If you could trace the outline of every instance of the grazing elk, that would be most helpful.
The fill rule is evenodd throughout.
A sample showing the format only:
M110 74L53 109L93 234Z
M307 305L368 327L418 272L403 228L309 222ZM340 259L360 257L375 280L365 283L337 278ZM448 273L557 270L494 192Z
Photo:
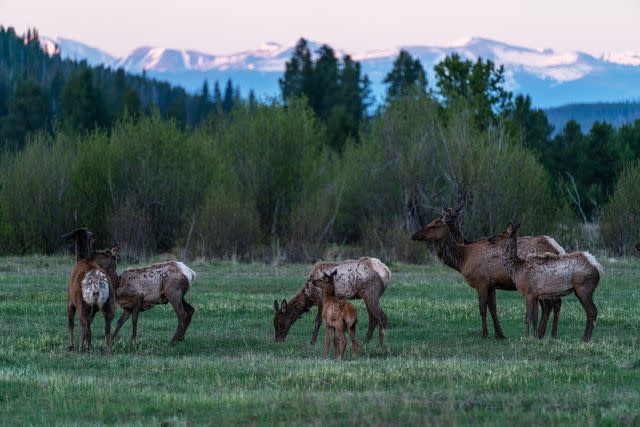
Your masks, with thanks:
M79 351L90 351L91 343L91 324L95 315L99 310L104 315L105 325L106 352L111 353L111 322L115 313L115 297L113 288L108 276L102 268L90 258L93 235L92 231L86 228L81 228L62 236L64 240L75 239L76 257L76 264L71 274L68 286L68 302L67 306L69 342L69 350L74 350L74 319L76 311L78 311L82 330L80 342Z
M560 254L566 253L563 248L559 246L555 240L547 236L524 236L518 238L518 250L521 257L525 257L532 253L541 253L550 252ZM554 317L552 328L552 337L557 337L557 333L562 302L561 298L553 298L539 301L542 311L541 320L538 331L538 337L543 338L546 332L547 323L551 312L553 309ZM442 216L443 220L448 226L455 240L459 243L471 243L463 238L458 217L464 206L464 198L457 208L447 208L443 209ZM500 259L492 258L495 263L495 268L499 269L503 268Z
M353 304L344 300L338 300L335 295L335 284L334 280L338 270L335 270L329 274L323 273L322 278L314 280L313 285L322 289L322 317L325 323L325 358L328 357L332 331L333 335L334 351L336 356L342 361L346 348L346 341L345 330L347 331L351 339L352 348L357 359L359 357L361 348L356 336L357 312Z
M496 298L496 289L516 291L515 284L504 268L501 261L501 250L484 239L469 243L459 243L454 237L447 223L447 216L443 215L413 234L412 240L436 242L437 254L444 264L460 272L468 285L477 290L482 324L482 333L484 338L488 337L486 314L488 308L493 321L494 329L496 338L501 339L505 337L497 317ZM537 236L521 247L518 241L518 250L537 252L545 248L544 252L564 252L560 246L551 238L547 236Z
M526 314L526 334L529 335L529 328L532 323L535 336L537 317L537 301L540 299L557 298L574 293L582 305L587 317L582 341L589 342L591 339L598 312L593 300L593 295L604 270L591 254L584 252L578 252L567 254L557 254L547 253L540 255L530 255L524 259L518 255L517 246L517 234L519 224L501 235L490 239L492 243L502 248L502 260L506 270L512 278L516 285L519 292L525 297L527 305Z
M384 337L386 332L387 318L379 303L380 298L383 294L390 277L390 272L386 265L376 258L362 257L357 260L347 260L339 262L326 262L315 264L309 274L306 282L290 301L283 300L281 306L275 299L274 304L275 313L273 321L275 330L275 341L284 341L293 323L314 306L318 306L318 312L316 316L311 340L311 344L315 344L320 326L322 322L322 291L319 287L312 285L314 281L322 278L325 274L336 270L337 272L334 278L335 290L335 296L339 299L362 299L367 309L369 322L365 343L368 343L376 326L379 325L379 344L383 345Z
M137 335L137 325L139 313L149 309L158 304L170 303L175 311L178 318L178 325L174 335L170 342L172 344L183 340L185 334L195 310L185 299L184 297L196 277L195 272L181 262L171 261L155 264L145 267L124 270L119 276L116 271L116 257L118 246L116 245L110 250L97 251L94 255L95 262L103 266L115 283L115 295L117 303L123 309L123 313L117 323L113 335L114 339L123 325L131 316L132 320L132 335L131 340L135 342Z

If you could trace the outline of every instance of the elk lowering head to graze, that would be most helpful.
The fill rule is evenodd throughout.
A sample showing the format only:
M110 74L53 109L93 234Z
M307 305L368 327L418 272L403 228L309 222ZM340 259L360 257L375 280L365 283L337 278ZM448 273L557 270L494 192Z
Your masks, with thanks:
M78 310L82 329L79 351L85 350L90 351L91 339L91 331L90 326L97 311L101 311L104 317L105 325L106 352L110 353L111 331L110 326L115 313L115 297L113 288L108 275L97 263L90 259L91 247L93 235L90 229L82 228L62 236L66 240L75 239L76 255L77 261L70 278L68 286L68 302L67 307L69 340L69 349L74 350L74 316Z
M313 281L313 285L322 289L322 317L325 323L325 357L328 357L331 339L331 334L333 333L334 352L336 357L342 360L346 349L346 341L345 330L349 333L353 350L356 358L359 357L361 348L356 336L357 312L353 304L344 300L338 300L335 295L335 285L334 280L337 274L337 269L329 274L323 272L322 277Z
M178 326L170 343L173 344L184 339L185 334L195 310L184 298L196 276L195 272L181 262L169 261L140 268L127 269L118 276L116 272L115 254L117 246L110 250L96 251L95 256L96 262L104 268L115 281L115 295L117 303L123 309L123 313L117 323L113 335L115 339L123 324L131 317L132 321L132 341L136 341L138 316L140 312L147 310L156 305L170 303L175 311L178 318Z
M534 335L536 333L537 311L537 300L562 297L570 293L574 293L582 305L587 317L585 330L583 336L583 341L590 341L596 321L598 311L593 301L593 295L603 272L602 268L592 255L586 252L578 252L567 254L557 254L547 253L540 255L530 255L523 259L518 255L516 234L519 228L519 224L501 235L491 239L491 243L502 248L502 261L505 268L515 283L520 293L525 297L527 305L526 316L526 334L529 335L529 326L533 324Z
M273 321L276 341L284 341L293 323L314 306L318 306L318 311L315 319L311 342L315 344L322 319L322 291L319 287L312 285L314 281L323 277L325 273L337 272L334 278L336 299L362 299L367 307L369 322L365 343L369 341L377 324L379 328L379 345L383 344L387 323L387 318L379 303L380 298L383 294L390 277L390 272L386 265L376 258L363 257L356 260L347 260L339 262L325 262L316 264L310 272L304 285L289 301L283 300L279 306L277 299L274 303L275 313Z
M489 243L486 238L465 244L456 218L463 206L456 209L445 209L442 215L412 235L413 241L435 242L437 254L444 264L460 272L468 285L477 290L482 324L482 333L484 337L488 336L486 313L488 307L493 321L496 338L505 338L497 316L496 299L495 289L510 290L516 290L515 285L503 267L501 260L501 251ZM518 238L518 249L522 256L529 253L542 253L547 252L564 253L563 249L551 238L546 236ZM553 304L555 314L552 335L556 337L560 306L555 300ZM544 328L547 328L545 319Z

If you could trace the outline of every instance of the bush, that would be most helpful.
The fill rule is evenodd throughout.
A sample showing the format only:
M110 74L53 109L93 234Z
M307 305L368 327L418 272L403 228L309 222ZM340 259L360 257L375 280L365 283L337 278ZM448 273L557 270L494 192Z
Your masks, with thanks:
M76 212L65 205L65 195L70 183L71 167L75 157L75 142L65 134L59 133L55 141L45 135L38 135L28 141L25 149L14 155L5 154L2 163L1 175L0 210L2 214L2 250L6 253L50 253L62 247L61 235L69 231L77 225Z
M616 253L625 255L635 252L634 246L640 241L640 162L626 168L621 175L615 187L612 197L604 209L600 221L602 243Z

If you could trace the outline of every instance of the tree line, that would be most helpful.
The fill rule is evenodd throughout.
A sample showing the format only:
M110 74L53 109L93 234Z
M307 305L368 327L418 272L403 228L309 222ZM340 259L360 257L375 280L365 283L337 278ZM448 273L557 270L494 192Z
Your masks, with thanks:
M146 256L159 251L177 250L192 256L311 261L339 251L346 256L368 250L388 259L419 260L423 249L406 238L446 206L468 199L463 227L468 239L500 231L508 219L521 219L527 232L552 234L567 247L595 245L625 253L629 242L640 237L638 199L640 176L636 161L640 155L640 122L618 128L598 122L586 134L572 121L556 137L543 111L532 107L531 98L506 91L504 68L482 58L472 61L453 54L435 66L432 84L419 60L402 50L386 77L387 91L385 103L372 113L369 80L358 63L348 56L341 58L327 45L312 53L305 39L300 39L280 81L282 101L257 102L254 95L242 100L231 82L210 91L206 81L200 94L192 95L164 83L99 67L95 68L43 54L35 32L19 38L11 29L0 31L2 55L0 70L6 76L1 130L5 147L0 170L0 240L4 253L50 253L60 249L59 235L79 225L91 226L106 245L117 239L130 255ZM118 102L103 102L104 110L70 106L91 105L90 99L113 99L114 88L124 88ZM68 70L57 97L52 96L51 74ZM596 238L582 225L599 219L603 230ZM155 104L141 88L157 94L164 87L165 102ZM20 145L7 137L15 128L24 129ZM181 113L171 112L171 97L180 98ZM49 77L37 80L36 70ZM37 118L47 114L51 123Z

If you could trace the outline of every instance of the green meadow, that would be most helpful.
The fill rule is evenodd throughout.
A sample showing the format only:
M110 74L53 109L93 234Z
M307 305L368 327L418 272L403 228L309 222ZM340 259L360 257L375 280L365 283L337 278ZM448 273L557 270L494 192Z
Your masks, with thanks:
M437 263L425 265L391 264L392 280L380 303L390 319L385 348L379 348L375 338L364 347L363 357L355 361L349 345L345 362L323 359L322 344L309 345L315 309L296 322L284 344L273 341L273 300L291 297L303 283L308 266L193 262L188 264L199 274L186 299L197 309L184 341L172 348L167 345L178 322L170 306L159 306L140 315L138 344L130 344L131 322L127 323L113 346L113 356L104 355L103 318L98 314L92 326L94 347L89 355L67 351L66 310L66 282L73 265L72 257L0 258L0 424L9 425L269 425L273 424L320 425L640 425L640 262L637 258L601 260L606 272L594 297L600 312L592 343L581 343L585 314L574 296L563 298L559 339L537 339L524 337L524 302L517 292L498 292L498 310L507 340L482 339L476 294L456 272ZM366 309L361 301L354 301L360 316L358 336L362 339L366 330ZM76 336L81 330L76 316Z

